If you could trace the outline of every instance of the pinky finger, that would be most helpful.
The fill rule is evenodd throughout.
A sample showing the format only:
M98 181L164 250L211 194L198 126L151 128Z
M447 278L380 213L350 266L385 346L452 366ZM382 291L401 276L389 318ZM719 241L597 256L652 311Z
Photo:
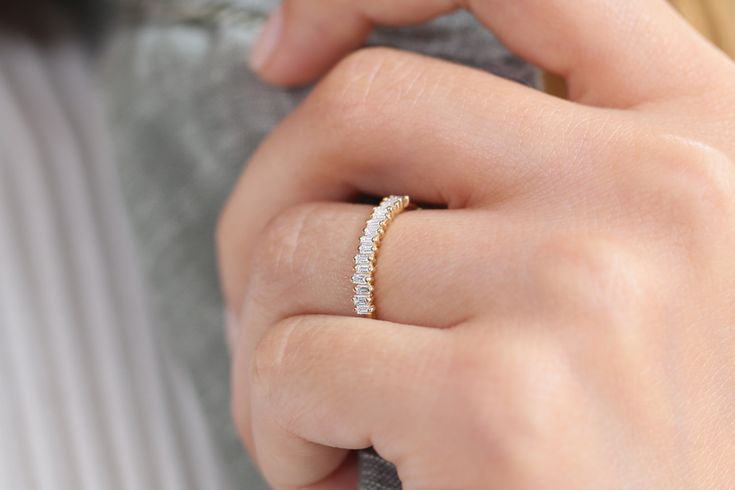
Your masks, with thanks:
M436 402L435 382L447 371L451 349L447 345L451 331L401 325L369 319L313 315L291 318L271 328L256 348L250 387L253 439L260 468L269 483L276 488L334 488L335 479L354 478L348 451L373 446L386 458L394 460L402 456L391 451L396 447L411 446L395 439L410 438L421 408ZM382 444L387 434L391 435L391 448Z

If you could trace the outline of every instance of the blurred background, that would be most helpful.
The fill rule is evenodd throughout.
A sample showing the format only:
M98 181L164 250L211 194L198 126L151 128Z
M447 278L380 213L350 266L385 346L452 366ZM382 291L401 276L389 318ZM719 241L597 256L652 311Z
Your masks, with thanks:
M0 357L0 489L265 489L240 445L230 421L228 403L228 358L215 265L213 237L217 214L249 154L268 131L302 99L308 89L288 91L267 87L251 76L246 63L249 48L275 0L149 0L32 0L0 8ZM536 83L536 71L508 53L464 13L423 27L379 31L370 42L421 51L496 71L528 84Z
M300 101L309 90L279 90L260 83L249 72L246 61L249 48L275 0L30 0L0 4L0 490L266 489L237 440L229 415L228 357L215 262L213 235L217 214L250 153L269 130ZM535 69L512 55L463 12L422 27L379 30L369 42L418 51L486 69L529 85L542 85ZM677 4L698 27L727 49L735 50L735 33L719 29L717 19L735 14L735 1L681 1ZM563 92L557 80L546 78L547 89Z

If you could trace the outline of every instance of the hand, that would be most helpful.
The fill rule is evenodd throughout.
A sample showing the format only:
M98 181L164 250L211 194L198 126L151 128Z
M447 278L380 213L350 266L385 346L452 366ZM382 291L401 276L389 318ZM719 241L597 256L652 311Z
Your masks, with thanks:
M350 488L356 468L348 450L371 446L396 465L406 488L725 488L735 481L735 95L735 67L659 0L529 0L425 1L288 0L276 15L276 34L256 56L259 74L277 84L301 83L317 76L362 42L372 23L413 24L465 4L515 52L568 80L572 101L561 100L473 69L388 49L361 50L341 61L253 155L218 225L221 272L225 296L242 326L233 346L233 411L242 439L274 488ZM408 194L415 200L448 208L405 212L390 227L382 246L375 280L379 320L353 318L349 280L358 237L370 208L352 203L358 195L381 195Z

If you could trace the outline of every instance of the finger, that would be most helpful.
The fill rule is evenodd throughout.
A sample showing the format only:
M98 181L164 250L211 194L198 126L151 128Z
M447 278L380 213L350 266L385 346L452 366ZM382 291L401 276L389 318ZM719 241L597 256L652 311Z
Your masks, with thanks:
M492 310L499 315L512 306L514 298L529 292L527 286L517 274L506 274L508 264L525 261L517 245L520 241L529 242L528 229L505 217L479 216L472 210L417 210L404 212L391 222L381 243L373 275L374 281L372 290L377 316L383 320L444 329L465 322L482 311ZM266 327L286 317L305 314L355 315L352 299L356 291L351 279L360 236L372 209L368 206L333 203L310 203L291 208L270 223L257 245L246 296L241 315L241 324L248 326L245 334L258 339ZM492 264L489 268L467 258L467 250L483 250L483 263ZM440 297L441 306L435 300Z
M618 107L628 106L693 89L702 90L703 74L711 71L724 57L700 36L663 0L593 0L582 2L575 0L416 0L405 2L382 0L367 2L355 0L325 0L313 1L287 0L273 15L273 20L263 36L269 41L259 45L253 60L254 67L264 79L278 84L291 85L307 82L323 73L340 58L362 44L374 24L403 25L418 23L460 7L467 7L511 49L538 66L568 78L571 98L595 104Z
M272 12L251 54L251 65L264 79L280 85L300 85L311 81L327 71L337 61L348 53L362 46L375 24L402 25L419 23L457 8L453 1L445 0L413 0L401 2L370 2L374 5L362 5L354 1L317 0L309 2L286 1Z
M252 407L254 434L261 469L270 483L277 487L295 487L312 484L331 474L343 463L347 449L359 449L371 446L390 459L403 438L420 426L422 417L441 395L439 387L451 361L450 331L399 325L373 320L327 316L303 316L292 318L273 327L258 345L253 363ZM250 380L242 374L251 372L243 368L233 373L246 386ZM386 434L391 434L393 447L383 445Z
M231 404L232 414L239 434L250 455L250 459L256 466L260 467L258 455L254 440L252 421L251 392L250 388L252 368L252 352L242 336L237 339L232 358L232 366L231 385L232 400ZM340 490L356 487L358 477L357 458L340 450L333 452L336 456L333 472L324 471L312 479L306 479L310 484L298 485L294 486L281 483L281 479L274 483L275 490L288 490L292 489L307 490ZM289 443L290 439L284 442Z
M313 95L268 138L251 160L223 212L219 225L220 267L226 297L232 308L239 308L253 248L266 224L285 209L303 202L352 200L357 195L409 194L414 201L444 204L453 209L501 201L530 188L552 169L558 173L595 152L593 137L607 126L607 116L594 109L578 106L482 72L415 55L389 50L365 50L352 55L319 86Z

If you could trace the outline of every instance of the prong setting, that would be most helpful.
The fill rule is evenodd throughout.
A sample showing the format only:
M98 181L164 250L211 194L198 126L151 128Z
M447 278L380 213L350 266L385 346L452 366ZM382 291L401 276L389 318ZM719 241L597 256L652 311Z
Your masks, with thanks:
M358 246L358 253L354 258L354 264L352 280L354 294L353 299L356 314L360 316L373 317L375 313L374 294L374 274L376 266L376 260L380 244L387 228L393 219L408 207L410 200L408 196L398 196L392 195L383 199L379 205L374 208L359 239Z

